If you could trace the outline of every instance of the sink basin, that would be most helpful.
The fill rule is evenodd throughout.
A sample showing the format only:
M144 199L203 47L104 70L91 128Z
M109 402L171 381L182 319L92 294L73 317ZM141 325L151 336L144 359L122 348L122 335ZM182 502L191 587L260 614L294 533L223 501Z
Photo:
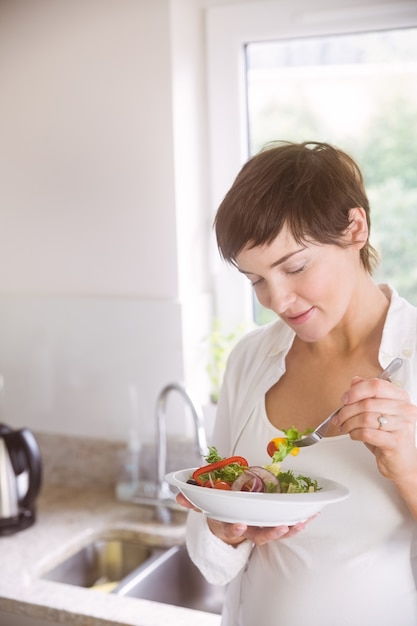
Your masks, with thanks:
M150 600L197 610L220 614L223 606L226 587L213 585L206 581L189 557L185 545L170 548L146 562L128 577L113 591L117 594L132 597Z
M148 542L142 537L127 537L113 535L96 538L44 574L43 578L51 581L84 587L121 596L144 599L207 612L220 614L224 601L225 587L216 586L208 583L190 559L185 546L162 547Z
M95 588L97 590L110 591L119 584L121 580L143 563L153 556L161 554L165 550L149 546L142 542L123 538L112 537L108 538L97 538L45 574L43 578L53 581L85 587Z

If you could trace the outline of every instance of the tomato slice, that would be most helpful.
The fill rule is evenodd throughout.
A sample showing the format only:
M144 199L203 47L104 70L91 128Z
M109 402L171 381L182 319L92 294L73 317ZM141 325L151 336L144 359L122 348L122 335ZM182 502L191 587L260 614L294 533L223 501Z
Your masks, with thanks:
M227 490L231 490L231 485L225 481L223 481L219 480L214 483L213 486L214 489Z
M287 454L291 454L293 456L297 456L300 450L298 447L293 447L290 439L283 437L277 437L279 438L274 438L268 443L267 448L267 454L272 458L275 452L279 450L279 446L283 444L287 447Z
M281 438L275 438L270 441L267 446L267 454L272 458L274 454L278 449L280 444L284 444L288 442L288 439L284 437L279 437Z

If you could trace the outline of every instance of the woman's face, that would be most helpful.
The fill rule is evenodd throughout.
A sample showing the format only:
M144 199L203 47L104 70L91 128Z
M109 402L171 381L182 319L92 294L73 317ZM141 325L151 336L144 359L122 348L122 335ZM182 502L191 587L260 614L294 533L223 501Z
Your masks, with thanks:
M352 242L346 247L309 243L300 244L295 241L288 229L284 228L271 244L252 248L246 247L237 257L237 268L250 280L259 301L263 306L273 311L305 341L318 341L349 319L350 312L355 312L357 306L359 278L365 271L360 261L359 247Z

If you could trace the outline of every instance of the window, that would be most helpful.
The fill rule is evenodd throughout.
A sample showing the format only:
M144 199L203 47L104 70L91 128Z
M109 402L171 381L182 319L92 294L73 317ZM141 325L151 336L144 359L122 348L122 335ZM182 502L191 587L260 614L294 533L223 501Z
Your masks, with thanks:
M300 141L319 138L339 146L349 152L360 163L370 200L372 221L371 240L382 256L375 279L391 283L407 298L417 304L417 266L416 261L417 239L417 27L362 33L251 43L246 46L248 132L250 154L254 154L272 139ZM259 324L273 319L274 315L254 302L255 319Z
M350 0L335 9L332 0L320 0L312 10L311 3L302 0L283 1L222 7L210 10L208 16L209 74L214 210L245 160L265 143L274 139L329 141L350 152L363 168L372 210L372 242L382 254L382 263L375 279L393 283L401 293L417 304L417 264L415 260L417 229L414 213L417 209L417 176L415 169L417 157L417 2L394 3L369 0L365 6ZM253 316L252 299L244 279L218 265L217 273L219 316L235 323ZM257 306L254 314L260 324L271 317ZM240 285L233 288L233 299L226 297L232 280Z

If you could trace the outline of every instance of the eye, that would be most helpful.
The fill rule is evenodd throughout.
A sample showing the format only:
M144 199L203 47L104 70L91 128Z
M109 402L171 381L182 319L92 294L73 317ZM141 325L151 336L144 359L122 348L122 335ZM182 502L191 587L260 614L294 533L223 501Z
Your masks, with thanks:
M250 280L250 283L252 287L255 287L259 285L263 282L263 278L259 278L255 280Z
M303 265L299 267L294 269L290 269L286 270L287 272L287 274L292 274L290 275L298 274L302 272L306 269L306 265Z

